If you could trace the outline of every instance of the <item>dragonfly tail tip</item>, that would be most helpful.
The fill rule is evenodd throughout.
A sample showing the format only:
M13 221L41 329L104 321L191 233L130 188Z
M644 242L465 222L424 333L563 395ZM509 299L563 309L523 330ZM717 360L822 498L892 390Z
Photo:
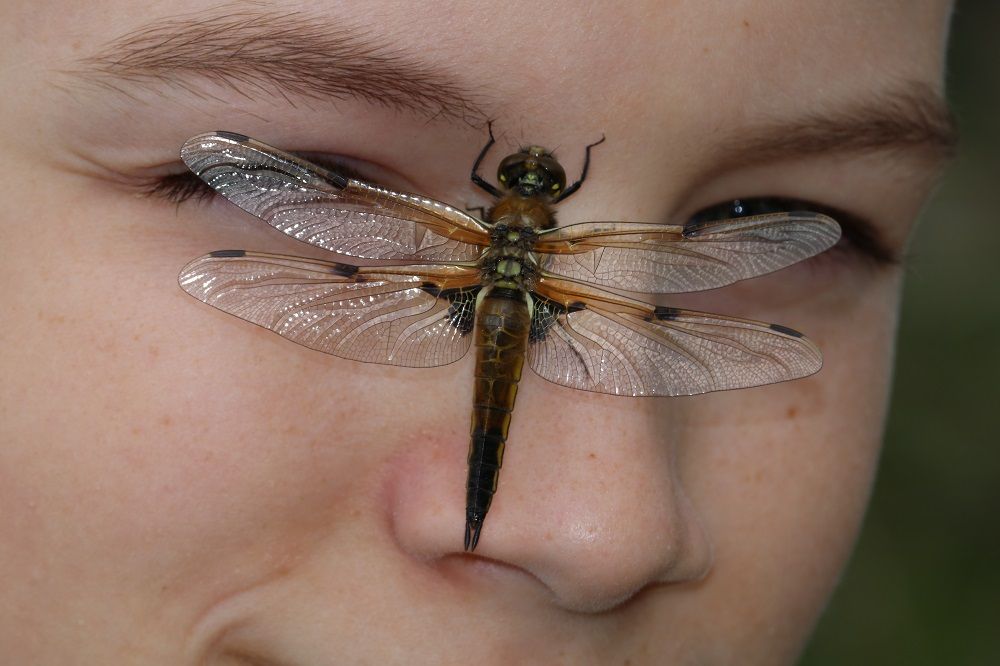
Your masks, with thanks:
M478 543L483 524L482 520L475 520L467 519L465 528L464 545L465 551L468 552L474 551Z

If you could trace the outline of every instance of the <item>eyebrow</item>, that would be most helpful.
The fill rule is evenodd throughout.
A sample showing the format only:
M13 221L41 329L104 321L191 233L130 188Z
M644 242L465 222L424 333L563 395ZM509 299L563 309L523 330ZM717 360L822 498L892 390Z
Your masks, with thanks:
M252 100L256 93L281 96L295 108L297 102L360 99L376 105L425 116L430 119L443 118L482 128L490 116L485 110L483 96L466 88L442 66L433 66L393 48L388 38L378 38L363 29L300 11L276 12L253 7L226 5L209 12L161 19L128 33L104 46L99 52L80 61L72 73L130 97L127 84L177 87L202 97L214 97L204 83L220 85Z
M77 75L130 97L128 84L180 88L199 96L214 97L204 83L219 85L252 100L255 93L280 96L294 107L298 99L305 102L354 99L435 119L444 118L480 129L494 116L484 95L468 88L441 66L436 66L391 47L390 38L374 36L369 30L301 11L275 12L250 4L224 5L213 10L157 20L112 41L95 54L80 61ZM953 156L959 139L954 118L940 95L924 83L912 82L830 112L818 112L786 121L774 120L740 128L722 138L717 148L722 163L760 163L816 154L919 150L943 162Z
M769 121L744 129L722 141L720 148L726 162L768 162L786 158L831 153L852 154L876 152L919 152L941 162L954 157L958 143L958 131L954 117L943 98L929 86L920 82L910 82L859 101L850 102L830 112L817 112L787 121Z

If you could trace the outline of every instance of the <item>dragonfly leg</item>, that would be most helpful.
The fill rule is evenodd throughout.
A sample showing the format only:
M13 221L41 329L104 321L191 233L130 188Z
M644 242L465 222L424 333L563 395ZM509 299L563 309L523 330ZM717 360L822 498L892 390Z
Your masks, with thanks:
M489 139L479 154L473 166L471 177L472 182L493 196L498 198L502 196L502 192L493 185L480 176L478 172L482 162L489 150L495 144L495 138L492 131L492 119L488 124Z
M482 220L486 220L486 207L482 206L466 206L466 211L473 213L478 213L478 217Z
M577 191L586 179L589 167L591 149L605 141L606 137L602 135L601 139L593 143L586 146L585 153L585 160L583 166L581 175L579 179L568 187L555 199L554 204L564 200Z

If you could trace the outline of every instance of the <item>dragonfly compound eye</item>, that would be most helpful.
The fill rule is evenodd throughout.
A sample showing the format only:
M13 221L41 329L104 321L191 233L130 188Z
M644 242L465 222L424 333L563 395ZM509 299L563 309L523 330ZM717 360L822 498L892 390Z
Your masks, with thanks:
M506 188L512 190L525 197L541 196L552 197L560 193L565 186L566 177L565 172L556 159L549 153L540 148L532 147L506 157L498 167L498 180Z

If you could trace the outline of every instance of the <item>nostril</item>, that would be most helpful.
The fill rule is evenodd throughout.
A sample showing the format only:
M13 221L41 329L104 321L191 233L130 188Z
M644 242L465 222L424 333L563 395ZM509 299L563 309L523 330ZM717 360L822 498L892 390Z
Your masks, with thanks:
M465 552L447 555L437 560L438 565L442 570L457 575L469 575L475 577L484 575L492 576L513 574L533 580L537 584L542 584L533 573L517 565L497 559L477 554Z

